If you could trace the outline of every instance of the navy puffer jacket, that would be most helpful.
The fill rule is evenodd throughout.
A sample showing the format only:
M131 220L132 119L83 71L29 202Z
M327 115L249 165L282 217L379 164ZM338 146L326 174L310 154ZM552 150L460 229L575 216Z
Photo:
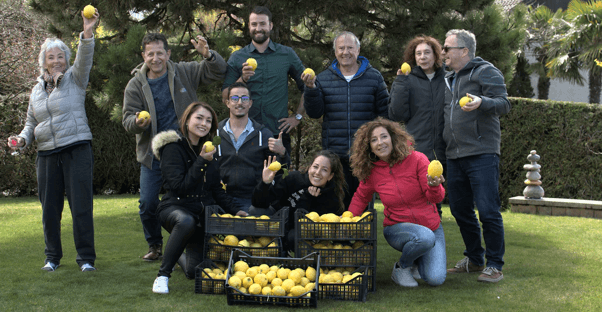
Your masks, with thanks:
M330 150L343 158L348 158L348 154L353 142L354 134L361 125L380 116L387 118L389 95L386 84L380 72L371 66L366 58L361 56L357 58L361 63L359 70L349 83L337 67L336 59L330 67L316 76L316 87L311 89L306 87L304 93L304 105L308 116L312 118L319 118L323 116L322 131L322 148Z

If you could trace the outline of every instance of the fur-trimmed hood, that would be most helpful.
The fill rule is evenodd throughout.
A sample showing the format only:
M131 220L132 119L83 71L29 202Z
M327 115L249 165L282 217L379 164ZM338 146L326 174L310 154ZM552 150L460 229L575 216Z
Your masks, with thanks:
M153 138L152 143L152 149L153 153L157 160L160 160L160 152L163 147L168 144L176 142L184 138L176 131L174 130L164 131L159 133Z

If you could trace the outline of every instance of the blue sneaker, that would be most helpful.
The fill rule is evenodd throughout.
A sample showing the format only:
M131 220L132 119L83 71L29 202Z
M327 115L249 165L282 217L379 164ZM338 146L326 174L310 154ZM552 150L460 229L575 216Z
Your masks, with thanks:
M90 271L94 271L97 269L93 267L93 266L88 263L84 263L81 267L81 271L84 272Z
M46 271L51 272L55 271L58 267L60 265L55 264L51 262L47 262L41 269Z

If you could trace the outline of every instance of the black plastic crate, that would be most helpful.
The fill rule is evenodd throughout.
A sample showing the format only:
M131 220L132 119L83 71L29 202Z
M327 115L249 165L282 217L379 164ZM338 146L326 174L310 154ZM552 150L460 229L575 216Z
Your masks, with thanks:
M288 219L288 208L283 208L278 211L268 219L232 218L219 217L218 215L225 214L224 210L217 206L211 206L205 209L205 233L212 234L255 236L277 236L281 237L285 235L285 225Z
M249 266L258 266L262 264L273 265L277 265L291 269L300 268L307 269L310 265L316 269L315 289L309 292L309 297L305 295L294 297L288 297L260 295L256 295L241 293L237 288L230 286L226 281L226 287L227 301L228 305L274 305L292 307L309 307L316 308L317 306L320 268L320 256L316 253L308 255L302 258L261 257L255 257L235 248L232 252L228 268L227 280L232 276L234 269L234 264L238 261L243 261L247 262Z
M273 238L270 244L275 243L276 246L252 247L230 246L219 243L218 236L208 234L205 238L205 243L204 250L205 258L210 260L227 262L229 261L232 250L239 249L252 256L265 257L278 257L282 255L282 244L280 236Z
M360 247L353 249L334 249L316 248L309 243L312 241L306 241L302 240L297 242L295 246L295 256L304 256L316 252L320 253L321 261L322 266L345 266L349 267L354 266L354 267L365 266L374 266L376 262L376 245L375 241L367 241ZM321 244L324 241L314 241Z
M195 293L200 294L225 294L225 281L226 283L225 277L227 273L227 267L224 273L224 279L215 279L211 277L208 273L203 270L206 268L214 269L219 267L212 260L206 259L199 264L195 269Z
M349 300L365 302L368 288L368 267L364 266L353 271L352 274L358 272L364 275L359 275L345 283L320 283L318 291L319 299Z
M377 212L374 210L369 210L370 214L361 219L356 222L315 222L305 216L309 212L302 209L295 210L295 223L296 239L302 240L311 239L346 240L376 240L377 236Z

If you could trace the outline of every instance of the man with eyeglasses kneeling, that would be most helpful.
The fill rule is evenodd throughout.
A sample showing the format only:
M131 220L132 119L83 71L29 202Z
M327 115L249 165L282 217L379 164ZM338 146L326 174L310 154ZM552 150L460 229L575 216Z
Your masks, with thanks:
M277 156L277 160L281 163L287 163L290 159L282 141L282 131L276 140L271 130L249 117L249 110L253 103L247 84L237 81L228 87L226 104L229 109L229 118L221 121L218 126L217 135L221 137L221 144L217 146L217 157L220 164L220 175L227 193L232 197L238 209L248 212L251 205L251 199L254 188L261 181L264 162L270 156Z

